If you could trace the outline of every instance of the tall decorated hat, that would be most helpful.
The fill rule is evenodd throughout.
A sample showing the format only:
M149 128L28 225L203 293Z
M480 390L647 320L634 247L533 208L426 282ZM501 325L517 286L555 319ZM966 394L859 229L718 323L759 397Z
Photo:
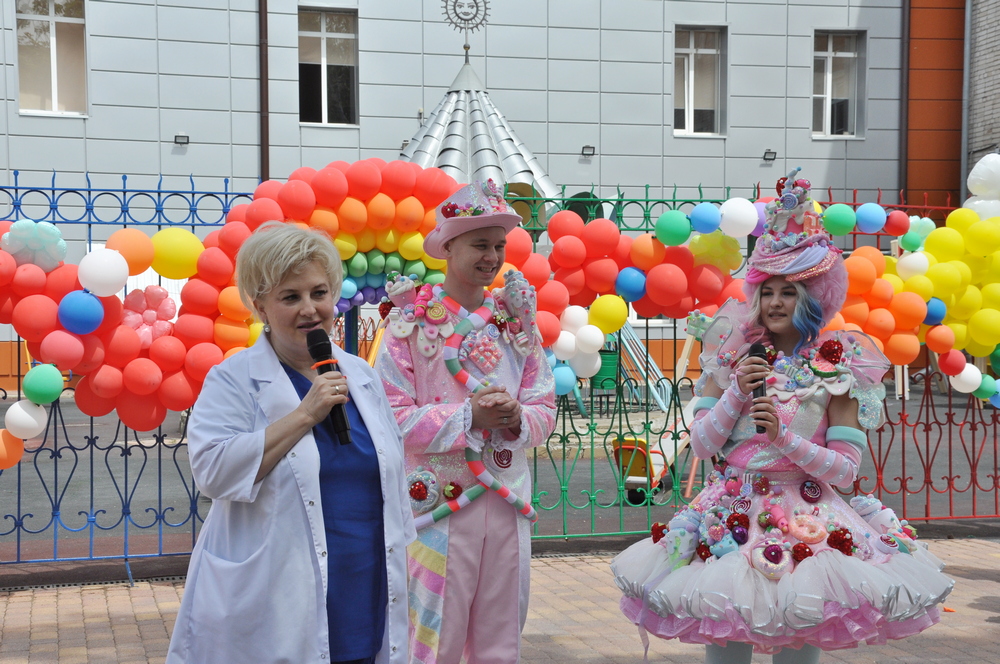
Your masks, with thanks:
M777 188L778 198L768 203L765 208L766 218L765 231L758 239L749 261L743 289L749 300L755 297L760 285L773 276L781 276L790 282L802 281L811 296L819 302L823 310L824 323L828 322L839 310L845 301L847 289L847 275L840 249L833 244L832 239L823 229L816 205L810 195L811 184L808 180L795 178L800 169L796 168L786 177L778 181Z
M501 187L494 180L490 179L485 182L475 182L459 189L440 205L436 210L436 226L427 236L424 241L424 249L427 254L438 259L445 259L444 246L447 242L466 232L494 226L501 226L507 234L521 222L521 217L504 199Z

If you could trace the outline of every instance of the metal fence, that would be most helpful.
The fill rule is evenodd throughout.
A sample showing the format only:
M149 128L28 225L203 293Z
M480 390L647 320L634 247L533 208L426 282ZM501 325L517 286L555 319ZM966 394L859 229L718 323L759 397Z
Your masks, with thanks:
M182 414L172 412L156 432L140 433L127 429L116 417L90 418L78 412L68 390L63 400L52 405L43 437L32 441L20 465L0 473L0 563L165 556L189 553L209 506L191 479ZM605 352L608 365L595 379L581 381L578 393L560 398L557 430L544 445L530 452L535 481L532 501L541 516L533 531L536 538L574 538L647 532L652 521L667 521L675 509L694 497L708 465L693 458L685 445L692 384L688 378L670 379L676 356L663 377L650 384L647 373L628 368L620 335L614 351ZM998 416L973 397L958 403L937 374L926 371L913 376L908 400L889 398L885 405L890 422L870 437L870 452L854 490L875 494L910 520L1000 517L1000 493L996 471ZM52 187L21 187L0 187L0 218L26 218L85 226L87 238L122 226L159 227L182 224L196 229L220 225L231 205L250 198L250 193L198 191L192 181L190 191L130 189L124 177L121 190L67 189ZM694 205L706 199L677 197L664 200L587 199L583 204L587 216L610 211L624 230L650 231L658 211ZM544 211L581 204L579 200L520 199L535 212L527 226L537 239L544 228ZM676 320L638 323L635 328L647 350L655 337L681 337ZM375 321L363 318L357 328L359 354L364 356L374 337ZM655 392L665 396L663 407L637 396ZM15 361L20 373L27 366L18 343ZM4 392L0 407L4 412L17 395ZM340 319L337 338L352 334Z

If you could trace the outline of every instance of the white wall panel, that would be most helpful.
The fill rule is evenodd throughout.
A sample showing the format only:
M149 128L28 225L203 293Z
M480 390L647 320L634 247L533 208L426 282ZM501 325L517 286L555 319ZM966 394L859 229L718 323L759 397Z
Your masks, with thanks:
M158 139L170 144L176 134L183 133L188 135L192 143L205 144L218 144L227 145L233 142L231 113L227 110L221 111L216 111L192 109L163 109L159 115L159 121L160 129Z
M88 55L90 71L118 71L148 73L156 73L158 65L158 52L157 41L149 40L114 37L90 37Z
M603 60L614 62L633 62L662 63L664 56L664 41L662 32L642 32L618 30L604 30L600 33L600 53Z
M599 147L601 154L606 157L614 155L619 156L637 155L642 156L662 156L662 139L664 128L660 125L625 125L603 124L600 128L600 140Z
M535 58L543 58L547 57L548 48L546 39L547 31L544 27L532 27L501 25L490 25L487 30L486 53L488 57Z
M229 26L229 16L225 8L211 9L206 2L204 7L195 8L170 6L160 3L156 13L158 39L209 43L228 42Z
M229 49L227 44L170 41L160 40L158 44L159 70L161 74L172 74L193 76L226 77L230 75L229 56Z
M553 27L594 28L601 28L601 8L602 0L549 0L548 9L549 25Z
M585 60L550 60L548 62L548 89L556 91L600 91L600 65L597 61Z
M596 92L570 92L550 91L548 95L549 103L549 118L553 126L565 122L590 122L595 123L600 122L601 111L600 94Z
M608 93L601 95L601 122L617 124L656 124L662 121L663 111L663 96L651 94L614 94Z
M367 20L359 22L358 49L366 51L377 51L411 53L420 53L422 49L423 36L419 23L397 20Z
M613 62L602 62L601 67L601 89L605 92L637 93L644 94L648 93L661 94L663 90L661 73L663 69L660 64Z
M131 106L156 106L158 102L158 77L153 74L122 72L91 71L89 77L88 97L91 104L97 104Z
M601 5L601 28L606 29L613 29L643 31L659 31L663 30L664 13L663 4L657 1L643 0L602 0Z
M115 106L91 105L91 111L86 124L86 135L88 139L107 139L149 141L159 140L159 126L160 112L154 107Z
M569 28L549 28L548 33L548 57L552 59L575 60L593 60L599 49L603 35L602 31L595 29Z
M226 110L230 108L229 80L225 78L214 78L208 77L161 75L159 79L160 97L160 104L162 108L202 108L212 110Z
M89 2L86 6L86 20L87 32L90 37L101 36L109 36L113 37L126 35L134 39L155 39L157 35L157 12L155 6L118 2ZM219 35L214 36L216 40Z
M517 88L531 90L546 90L548 79L544 59L498 58L493 58L488 61L488 65L483 83L489 88Z

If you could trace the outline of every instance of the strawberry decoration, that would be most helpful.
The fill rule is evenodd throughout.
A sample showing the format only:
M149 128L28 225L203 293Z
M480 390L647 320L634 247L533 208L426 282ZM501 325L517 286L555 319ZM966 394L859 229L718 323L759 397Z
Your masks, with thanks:
M776 350L772 347L768 347L765 351L766 360L769 364L773 365L778 358L778 354Z
M727 517L726 522L727 527L731 530L737 526L741 526L745 528L749 528L749 517L743 513L734 512Z
M753 488L756 493L760 495L765 495L769 492L770 488L770 483L766 477L760 475L753 483Z
M378 308L379 314L381 319L385 319L389 314L395 305L390 301L387 300L380 303Z
M449 482L444 490L444 495L447 500L452 500L458 498L462 494L463 490L459 484L455 482Z
M664 536L666 532L667 528L666 524L657 522L652 525L651 531L653 544L661 540Z
M792 551L792 557L796 562L800 562L806 558L814 555L812 549L806 544L800 542L793 546Z
M819 351L820 356L835 365L841 361L843 354L843 345L839 340L831 339L823 343L820 348Z
M702 560L706 560L714 555L711 551L708 546L704 543L700 543L696 550L698 555Z
M443 206L441 210L442 216L446 218L451 218L456 216L458 209L458 205L453 202L447 205Z
M412 499L416 501L421 501L426 500L428 493L427 485L422 481L419 480L412 483L409 488L409 494Z
M845 555L850 556L853 551L853 537L851 531L845 528L840 528L833 531L828 535L827 542L831 547L838 550Z

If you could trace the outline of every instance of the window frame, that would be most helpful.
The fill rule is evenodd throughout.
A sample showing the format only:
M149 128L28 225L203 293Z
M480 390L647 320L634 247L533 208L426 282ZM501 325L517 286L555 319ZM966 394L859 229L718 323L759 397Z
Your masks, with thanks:
M812 36L812 69L810 103L810 127L811 137L815 140L849 140L864 139L866 127L867 85L867 31L860 30L815 29ZM848 59L853 63L853 83L848 114L853 113L853 130L848 133L832 133L833 111L833 91L834 63L837 58ZM835 37L854 37L854 52L835 51ZM814 121L815 107L817 99L823 100L823 127L821 131L815 130ZM824 88L821 94L816 93L817 62L821 59L824 63ZM816 40L825 35L827 39L826 51L816 50Z
M685 99L684 111L685 119L685 129L678 129L673 118L671 118L673 135L677 137L725 137L727 122L726 103L727 99L728 35L727 27L722 25L701 25L679 24L674 26L673 38L674 74L674 87L672 93L674 100L674 111L676 111L677 64L682 58L685 62L684 70L685 76L683 83ZM712 54L716 56L716 79L715 94L716 98L714 132L694 131L695 106L694 108L695 65L696 55ZM712 32L716 34L717 45L715 49L698 48L695 44L695 34L699 32ZM677 31L687 31L691 33L687 47L677 47Z
M360 21L358 9L354 8L335 6L310 5L298 7L297 22L302 13L316 13L320 15L320 32L306 31L297 28L297 38L310 37L320 39L320 68L321 122L303 121L301 106L299 112L299 122L301 126L320 127L346 127L355 128L360 126L360 107L359 42ZM354 106L353 110L354 122L328 122L329 98L326 42L327 38L346 39L353 39L354 43ZM328 14L340 14L354 17L355 33L326 33L326 21L324 16ZM301 76L297 82L301 87ZM301 58L297 63L302 64ZM297 45L297 57L299 50Z
M17 11L17 4L15 0L14 7L14 50L18 114L32 116L85 118L89 116L90 100L90 70L88 66L89 59L89 36L87 31L86 4L85 0L81 0L84 14L83 18L59 16L55 12L55 0L48 0L48 14L26 14ZM17 24L18 20L45 21L49 26L49 53L51 109L27 108L22 107L21 81L22 71L17 34ZM79 110L59 110L59 77L58 34L57 23L83 25L83 109Z

